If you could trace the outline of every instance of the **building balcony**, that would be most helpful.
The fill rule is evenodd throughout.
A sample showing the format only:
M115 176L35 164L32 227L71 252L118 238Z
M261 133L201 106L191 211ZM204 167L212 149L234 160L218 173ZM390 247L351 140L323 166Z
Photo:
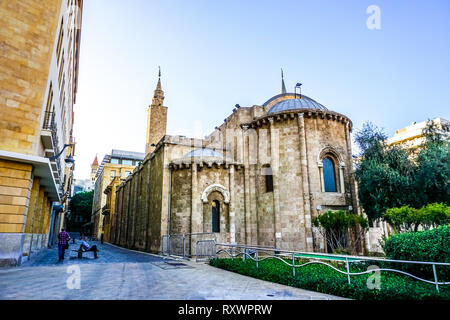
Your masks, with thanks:
M44 120L41 132L41 140L43 144L45 151L45 157L49 158L59 153L58 146L59 144L57 132L57 128L55 122L55 112L45 112L44 116ZM53 172L53 176L57 184L61 184L61 178L62 174L60 162L60 159L56 159L51 161L50 162L51 168Z

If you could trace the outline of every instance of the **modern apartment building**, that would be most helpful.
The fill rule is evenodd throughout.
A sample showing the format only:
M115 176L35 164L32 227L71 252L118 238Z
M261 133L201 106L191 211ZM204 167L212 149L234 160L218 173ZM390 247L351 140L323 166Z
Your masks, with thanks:
M424 121L417 123L415 122L410 125L400 129L396 130L395 135L386 140L387 145L399 145L403 148L409 149L413 150L420 149L420 147L425 141L424 129L426 128L428 121ZM444 137L450 140L450 121L443 118L436 118L431 120L433 124L439 133Z
M93 234L99 238L103 229L104 218L107 211L105 210L107 202L107 197L105 191L115 177L124 180L132 173L136 166L140 164L144 160L145 154L137 152L119 150L113 149L109 155L105 155L101 163L98 167L94 176L94 181L95 181L91 223L93 226ZM97 166L96 162L97 156L91 166L92 169Z
M29 0L25 1L0 1L0 265L18 265L54 240L54 235L63 227L71 189L75 149L75 143L72 130L74 117L73 107L76 102L80 49L83 0Z

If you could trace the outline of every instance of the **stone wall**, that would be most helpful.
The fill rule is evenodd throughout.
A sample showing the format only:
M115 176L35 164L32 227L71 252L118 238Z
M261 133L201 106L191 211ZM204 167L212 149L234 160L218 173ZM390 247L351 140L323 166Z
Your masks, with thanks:
M160 248L161 234L162 199L164 152L164 148L160 148L157 152L153 153L151 159L147 157L141 165L135 168L134 172L117 188L116 195L116 223L113 224L113 228L110 232L115 235L112 239L113 243L129 248L154 252L159 252Z
M29 155L36 154L40 143L40 127L43 114L43 104L47 83L50 63L58 25L59 12L61 7L61 0L31 0L27 1L0 1L0 127L0 149Z

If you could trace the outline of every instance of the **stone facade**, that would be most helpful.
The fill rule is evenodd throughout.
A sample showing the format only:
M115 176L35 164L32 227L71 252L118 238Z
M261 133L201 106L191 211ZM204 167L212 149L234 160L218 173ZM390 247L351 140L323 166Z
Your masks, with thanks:
M115 218L111 232L111 242L125 247L154 252L161 252L162 236L167 235L187 234L191 251L196 239L188 234L209 233L219 242L254 244L292 250L327 251L324 240L312 226L312 218L328 210L346 209L357 213L358 209L353 175L350 133L353 124L346 116L327 109L308 97L289 93L283 93L270 99L262 105L235 108L230 116L209 136L204 139L193 139L180 136L165 135L146 156L142 164L117 188ZM333 185L330 192L330 180Z
M64 222L64 216L56 214L53 204L56 202L63 211L68 205L68 197L71 188L72 172L65 164L64 159L74 153L72 132L73 116L73 106L75 102L78 72L78 64L83 0L28 0L26 1L0 1L0 265L17 265L29 258L43 247L47 246L51 230L59 231ZM61 157L54 160L48 159L62 151ZM63 150L64 144L72 144L69 148Z

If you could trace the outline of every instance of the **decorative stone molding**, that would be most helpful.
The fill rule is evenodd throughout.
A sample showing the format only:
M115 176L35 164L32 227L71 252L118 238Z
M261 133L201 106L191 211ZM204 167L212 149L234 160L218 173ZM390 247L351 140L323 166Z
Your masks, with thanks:
M219 184L213 184L209 186L205 188L205 189L202 193L201 199L203 203L208 203L208 197L210 193L215 191L219 192L223 195L224 199L224 203L228 204L230 201L230 194L228 190L223 186Z
M325 146L320 152L317 160L319 165L322 164L323 159L325 158L327 154L329 154L333 155L339 164L341 165L344 163L342 158L339 152L336 151L333 147L329 146Z

